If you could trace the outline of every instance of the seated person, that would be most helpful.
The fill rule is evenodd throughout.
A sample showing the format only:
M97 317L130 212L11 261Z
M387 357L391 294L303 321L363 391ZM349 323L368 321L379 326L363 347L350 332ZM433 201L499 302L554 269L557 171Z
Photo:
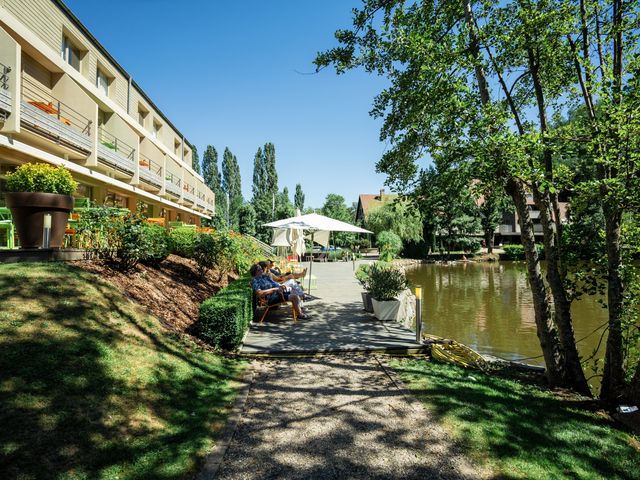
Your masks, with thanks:
M273 260L267 258L266 262L271 273L278 276L281 276L282 274L279 268L275 265ZM290 273L292 272L288 272L286 273Z
M300 273L293 273L289 272L282 274L277 270L270 268L273 266L273 262L269 260L259 262L259 264L263 270L263 274L269 276L273 280L279 283L282 283L286 281L291 279L296 280L305 276L306 274L306 268Z
M252 277L251 285L256 294L259 298L266 297L268 305L273 305L281 302L284 300L290 300L298 318L306 319L308 316L304 314L300 305L301 301L299 296L292 292L290 288L284 285L280 285L263 272L263 269L260 264L255 264L250 268L250 273Z

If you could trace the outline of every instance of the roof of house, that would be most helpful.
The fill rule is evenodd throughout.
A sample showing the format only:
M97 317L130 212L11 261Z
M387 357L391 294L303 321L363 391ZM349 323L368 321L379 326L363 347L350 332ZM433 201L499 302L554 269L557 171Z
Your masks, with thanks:
M360 194L359 197L357 213L356 214L358 219L361 211L365 218L371 210L381 206L388 202L394 200L399 196L396 194L391 194L385 193L383 189L380 193L376 194Z

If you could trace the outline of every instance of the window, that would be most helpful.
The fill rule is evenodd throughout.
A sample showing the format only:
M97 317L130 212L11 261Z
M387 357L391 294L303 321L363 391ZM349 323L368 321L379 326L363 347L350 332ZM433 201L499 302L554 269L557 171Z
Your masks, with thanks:
M176 156L180 157L180 142L177 140L175 140L174 143L174 152Z
M160 137L161 124L158 124L160 123L154 121L153 126L152 134L152 138L157 139Z
M148 110L147 110L140 104L138 104L138 121L140 125L144 127L145 125L145 121L148 114ZM155 123L154 126L155 128Z
M109 91L109 79L103 71L98 68L96 72L96 84L97 88L101 91L108 97Z
M80 49L74 46L73 44L67 36L64 36L62 41L61 54L63 59L70 65L77 70L80 71Z

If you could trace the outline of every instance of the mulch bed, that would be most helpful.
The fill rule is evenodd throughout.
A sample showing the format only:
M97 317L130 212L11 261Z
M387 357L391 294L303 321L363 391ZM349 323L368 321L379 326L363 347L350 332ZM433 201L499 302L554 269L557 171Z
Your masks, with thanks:
M73 263L84 270L94 273L115 286L128 297L145 307L149 313L159 318L168 328L180 332L189 332L189 328L197 321L200 304L226 286L236 277L225 275L221 277L218 271L210 270L203 279L198 274L196 266L193 261L175 255L171 255L156 268L140 264L130 271L122 272L100 261L82 261Z

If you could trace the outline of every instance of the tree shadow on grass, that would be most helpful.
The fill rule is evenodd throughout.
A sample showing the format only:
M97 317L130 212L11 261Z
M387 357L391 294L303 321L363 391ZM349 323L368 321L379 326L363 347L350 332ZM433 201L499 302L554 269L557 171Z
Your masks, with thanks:
M411 391L425 403L437 419L455 427L455 435L460 445L469 455L487 459L496 464L501 471L496 478L601 478L640 479L640 455L633 449L624 433L616 430L611 421L584 407L586 402L560 398L535 387L450 366L420 361L404 361L395 366L402 377L411 387Z
M182 476L196 467L197 458L211 448L212 426L223 424L225 407L234 395L227 381L238 373L236 364L213 356L164 333L151 318L143 315L137 316L129 303L115 294L114 290L87 274L79 274L75 279L70 268L33 266L26 278L18 272L0 272L0 373L0 478L55 478L67 476L77 478L173 478Z

